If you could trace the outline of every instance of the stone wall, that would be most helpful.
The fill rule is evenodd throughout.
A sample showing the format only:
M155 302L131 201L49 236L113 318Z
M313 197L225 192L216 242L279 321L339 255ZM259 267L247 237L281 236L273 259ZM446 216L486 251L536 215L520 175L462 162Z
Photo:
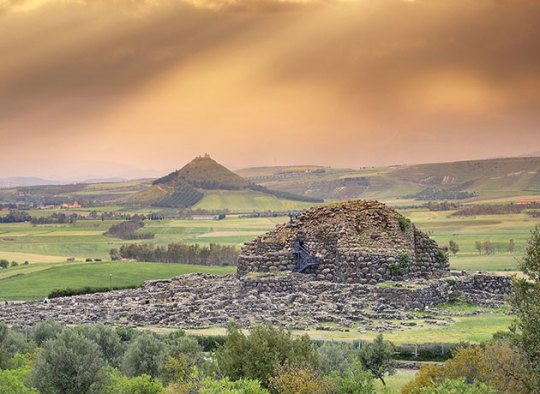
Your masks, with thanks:
M489 306L501 306L506 302L511 291L511 278L508 276L494 275L479 273L472 275L453 277L449 280L452 285L451 288L458 298L476 305Z

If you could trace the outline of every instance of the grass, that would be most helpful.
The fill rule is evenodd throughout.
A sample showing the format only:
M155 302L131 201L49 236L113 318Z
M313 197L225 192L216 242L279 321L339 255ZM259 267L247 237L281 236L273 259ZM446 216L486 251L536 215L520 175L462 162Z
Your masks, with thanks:
M397 369L395 374L390 376L385 377L386 386L383 386L382 382L378 380L375 381L375 388L378 393L392 394L397 393L401 393L401 388L409 382L415 378L417 371L408 369Z
M530 230L540 223L540 218L533 218L525 214L501 215L482 215L464 218L452 216L453 211L431 211L415 209L399 211L409 218L418 228L427 233L442 246L448 245L449 241L453 240L458 243L460 250L456 255L450 255L450 264L452 269L463 270L470 272L479 271L516 271L518 267L518 261L521 257L526 246L527 241L530 236ZM479 253L475 248L475 241L483 242L487 240L491 241L496 250L495 254L487 255ZM507 252L507 246L510 239L514 240L516 249L512 252Z
M507 330L513 318L500 312L484 312L474 316L453 317L454 322L446 326L437 326L423 325L420 321L418 326L383 333L385 338L396 344L432 343L436 342L451 343L467 342L474 343L481 343L491 339L493 334L499 331ZM292 331L294 335L302 335L307 334L311 339L318 340L339 341L372 340L380 333L375 331L360 332L353 328L348 332L318 330L312 329L304 331ZM210 327L212 328L185 330L192 335L206 335L210 336L225 335L226 329L222 327Z
M281 199L274 196L249 190L234 190L230 191L224 190L217 190L215 191L205 191L203 199L196 204L192 209L224 210L227 209L233 212L240 212L247 213L255 211L277 211L296 210L306 208L314 204L304 202Z
M235 271L235 267L214 267L178 264L105 262L107 263L65 263L48 267L42 270L26 272L22 269L16 276L0 279L0 300L33 300L45 298L55 288L105 287L110 285L109 278L112 274L112 286L122 286L141 285L144 281L154 279L165 279L184 274L198 272L220 275L231 273ZM30 270L32 266L25 266L25 270Z

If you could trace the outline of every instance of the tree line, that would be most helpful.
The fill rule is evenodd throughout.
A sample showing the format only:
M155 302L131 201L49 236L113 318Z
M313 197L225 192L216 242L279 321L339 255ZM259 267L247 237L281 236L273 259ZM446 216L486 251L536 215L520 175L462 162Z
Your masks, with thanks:
M212 243L207 246L202 246L198 244L188 244L181 242L176 243L172 243L167 246L157 246L153 244L146 243L142 244L127 244L123 245L118 249L111 249L110 254L112 260L119 260L124 259L142 262L152 262L177 263L203 265L235 265L239 255L239 251L233 246L223 245Z

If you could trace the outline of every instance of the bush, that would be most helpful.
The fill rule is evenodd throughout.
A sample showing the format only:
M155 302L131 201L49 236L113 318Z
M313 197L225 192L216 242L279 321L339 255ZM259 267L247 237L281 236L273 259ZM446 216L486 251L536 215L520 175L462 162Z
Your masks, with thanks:
M98 345L105 361L110 365L116 367L120 366L121 361L125 350L125 344L121 342L120 338L116 331L112 328L101 324L94 324L90 325L84 325L77 328L84 337L92 341Z
M353 351L352 346L349 344L341 342L324 342L317 350L319 365L318 370L323 375L329 375L333 372L337 372L341 376L350 369L352 363L350 359Z
M10 264L11 267L17 267L19 265L16 261L12 261Z
M47 320L37 324L32 328L31 335L32 338L38 346L41 346L48 340L57 338L58 335L61 334L64 329L62 325L52 320Z
M403 270L405 270L409 268L411 263L411 258L410 254L405 252L405 253L400 254L399 259L399 268Z
M249 379L240 379L232 382L229 378L225 378L218 380L210 378L203 379L198 387L196 392L200 394L214 394L218 393L223 394L269 394L269 391L261 387L260 381Z
M10 263L9 262L9 261L4 259L0 259L0 268L4 269L8 268Z
M39 354L32 372L31 379L33 384L40 392L49 393L59 393L74 394L87 393L93 385L101 384L106 377L103 370L104 362L98 345L82 336L73 330L65 328L55 339L47 340L43 346L43 351Z
M251 330L251 334L247 337L237 325L230 323L228 329L227 340L224 346L217 351L215 357L219 371L223 376L227 376L234 380L244 378L260 380L266 388L271 377L276 375L276 367L287 364L292 365L304 365L314 369L318 366L316 354L308 337L304 336L297 338L293 338L290 332L267 325L257 326Z
M66 297L70 296L79 295L99 293L107 292L113 290L118 290L133 289L139 287L135 285L129 285L127 286L116 286L111 288L109 287L90 287L76 288L54 289L49 293L48 298L53 298Z
M402 231L406 231L410 228L411 224L411 220L401 215L400 216L398 220L399 220L399 224L400 228Z
M373 383L373 376L368 372L363 370L360 364L357 362L341 374L337 373L337 371L330 375L328 379L333 385L333 393L338 394L348 394L352 393L357 394L375 394L375 389Z
M144 333L136 337L134 341L130 343L125 353L122 366L123 372L132 377L145 374L155 377L159 376L161 371L160 369L164 362L166 355L166 347L164 343L159 340L155 335Z
M161 382L153 379L148 375L144 374L130 379L113 368L109 373L108 378L108 382L100 387L97 391L101 394L159 394L163 392L164 388Z
M466 383L463 379L458 379L454 380L448 379L443 381L443 382L431 387L426 387L417 392L419 393L426 394L495 394L498 392L482 383L478 383L478 382L471 384Z
M38 391L25 385L25 382L30 374L30 367L25 366L17 369L0 370L0 392L3 394L38 394Z
M227 338L225 335L213 336L195 335L191 337L196 339L199 344L205 352L212 352L217 350L217 349L225 344Z
M269 379L269 386L272 392L279 394L329 394L334 392L332 383L322 378L313 370L308 367L292 367L285 365L277 375Z

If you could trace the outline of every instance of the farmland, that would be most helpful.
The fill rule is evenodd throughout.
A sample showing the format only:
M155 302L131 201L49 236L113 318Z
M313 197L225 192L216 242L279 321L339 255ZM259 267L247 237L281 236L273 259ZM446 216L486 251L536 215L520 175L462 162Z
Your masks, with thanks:
M28 223L0 224L0 258L18 262L19 266L0 271L1 288L0 299L6 298L13 299L40 298L54 288L62 287L67 283L88 286L97 284L91 274L94 269L98 276L111 267L105 264L92 264L84 263L86 259L109 261L109 251L126 243L142 241L126 241L103 235L111 226L119 221L81 220L73 224L51 225L32 225ZM518 269L518 260L526 243L531 228L540 223L540 219L532 217L524 213L509 215L487 215L463 218L452 216L453 211L431 211L416 209L400 211L408 217L422 230L427 232L441 245L447 245L450 240L457 242L460 249L458 253L450 257L451 268L471 272L478 270L509 273ZM159 245L180 242L204 244L217 243L239 247L244 243L288 220L288 217L266 218L247 218L231 215L224 220L218 221L170 220L148 221L143 231L155 234L155 238L143 241ZM137 284L146 279L169 277L183 273L185 268L167 265L167 271L159 264L149 265L134 264L122 267L122 285ZM494 254L479 253L475 248L475 242L488 240L494 245ZM515 240L514 252L507 252L507 245L510 239ZM66 263L67 258L74 258L76 263ZM28 291L38 283L38 290ZM132 271L133 276L127 275L124 270ZM77 263L86 264L84 270ZM199 271L200 267L193 267L192 271ZM26 260L29 264L23 265Z

